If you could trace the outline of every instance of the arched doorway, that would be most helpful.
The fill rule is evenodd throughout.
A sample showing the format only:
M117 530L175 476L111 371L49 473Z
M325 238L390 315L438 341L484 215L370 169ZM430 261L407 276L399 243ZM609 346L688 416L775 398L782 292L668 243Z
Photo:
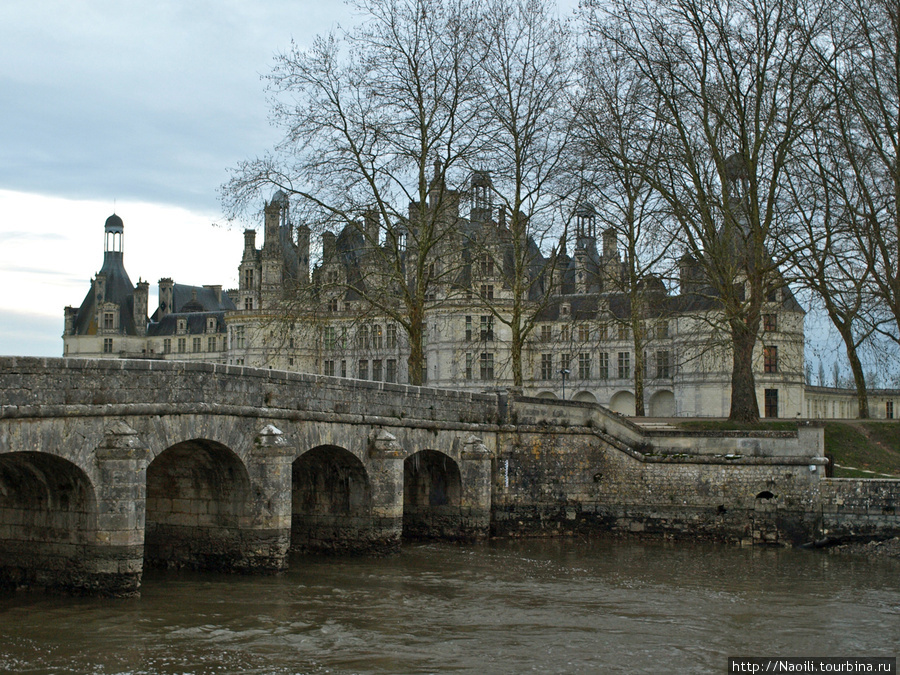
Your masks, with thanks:
M458 464L446 454L432 450L422 450L406 458L404 462L404 506L403 537L413 539L459 539L462 535L461 530L462 524L460 507L461 489L461 476Z
M382 536L376 521L371 516L371 487L365 467L357 457L344 448L328 445L316 447L300 456L292 465L292 506L291 549L297 551L353 552L370 552L380 547Z
M159 454L147 467L146 523L144 556L146 565L158 567L187 567L193 569L233 571L247 566L243 552L248 543L243 542L242 529L245 525L251 497L250 482L246 467L234 452L222 444L207 439L194 439L171 446Z
M659 391L652 395L649 406L650 410L651 417L671 417L675 416L675 400L673 392L667 390Z
M0 542L0 585L8 587L47 586L65 589L81 589L86 579L84 565L95 537L97 518L96 496L90 479L79 467L65 459L45 453L35 452L16 452L0 455L0 522L4 535Z
M592 403L596 403L597 399L591 392L585 391L580 391L573 396L572 400L578 402Z
M629 391L619 391L613 395L610 401L609 408L615 412L627 416L635 416L635 399L634 394Z

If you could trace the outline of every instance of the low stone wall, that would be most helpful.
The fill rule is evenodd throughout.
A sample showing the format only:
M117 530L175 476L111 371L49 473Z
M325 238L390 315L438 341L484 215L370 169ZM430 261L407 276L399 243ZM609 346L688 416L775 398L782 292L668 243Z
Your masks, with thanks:
M900 535L900 480L880 479L828 478L821 481L819 488L821 499L822 531L826 539L880 539Z
M655 457L626 452L602 438L602 432L581 428L546 430L532 428L502 434L495 463L493 534L504 536L547 535L597 531L639 532L690 538L705 537L736 542L802 544L816 537L818 518L816 486L822 473L821 466L793 456L757 458L749 457L730 459L703 456Z

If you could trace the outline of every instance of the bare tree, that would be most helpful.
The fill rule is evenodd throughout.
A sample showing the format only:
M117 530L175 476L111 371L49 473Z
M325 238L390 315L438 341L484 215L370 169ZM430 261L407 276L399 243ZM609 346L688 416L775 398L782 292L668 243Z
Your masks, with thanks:
M514 386L523 386L523 348L552 292L551 273L559 252L557 240L566 219L567 196L571 189L563 179L569 172L572 111L570 92L572 66L569 31L556 14L556 3L549 0L490 0L484 7L485 26L480 36L483 55L478 103L482 120L479 153L473 166L473 212L476 222L496 220L497 229L472 238L474 258L473 278L483 277L481 283L498 284L497 293L476 293L475 301L509 329L511 371Z
M609 319L625 323L632 340L634 355L633 379L635 391L635 415L645 416L644 379L649 375L645 355L647 348L663 329L668 313L667 290L659 271L670 254L673 241L672 231L662 226L664 215L659 194L653 191L643 169L654 164L653 153L658 152L659 115L654 113L654 105L658 100L652 88L634 72L632 64L607 42L594 40L589 34L580 61L582 94L584 98L578 119L577 134L582 161L582 175L587 190L598 205L597 216L603 230L604 258L618 250L617 241L624 246L624 261L615 274L604 273L601 286L605 293L623 296L625 311L621 317L609 312ZM658 364L658 370L670 368L668 363Z
M825 27L826 8L809 0L737 0L725 4L714 0L676 0L672 2L615 0L608 3L589 1L588 28L627 58L660 102L660 150L642 170L651 187L665 199L686 250L699 261L720 307L723 325L729 338L732 360L730 420L755 421L759 416L753 365L763 306L770 292L784 286L771 241L792 224L793 208L783 180L793 146L814 120L810 115L823 67L812 52L812 45Z
M409 341L408 376L411 384L423 383L425 310L447 270L437 271L456 233L455 210L459 195L446 187L454 175L461 175L480 135L475 105L476 79L482 58L478 15L465 0L359 0L353 3L364 20L353 29L318 37L309 50L295 46L279 56L269 80L273 98L273 120L287 132L284 139L269 155L240 164L223 191L226 208L235 214L263 190L279 189L300 200L309 216L328 227L349 228L365 250L366 270L337 281L364 306L388 317L402 327Z

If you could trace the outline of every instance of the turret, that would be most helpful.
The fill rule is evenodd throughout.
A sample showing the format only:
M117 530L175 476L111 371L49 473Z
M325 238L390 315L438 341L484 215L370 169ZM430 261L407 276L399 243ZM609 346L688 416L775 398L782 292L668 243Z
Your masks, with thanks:
M170 313L175 312L174 303L174 281L170 278L163 278L158 281L159 289L159 296L158 321L160 321Z
M492 184L489 172L485 171L478 171L473 174L471 182L471 201L470 220L474 223L487 223L491 220L492 212Z
M133 297L133 317L136 333L139 335L145 335L148 321L149 287L149 283L140 279L136 285Z
M577 293L589 293L596 287L596 276L598 255L596 236L596 210L590 202L585 202L577 208L575 213L576 227L576 242L574 254L576 266L575 279L575 289Z

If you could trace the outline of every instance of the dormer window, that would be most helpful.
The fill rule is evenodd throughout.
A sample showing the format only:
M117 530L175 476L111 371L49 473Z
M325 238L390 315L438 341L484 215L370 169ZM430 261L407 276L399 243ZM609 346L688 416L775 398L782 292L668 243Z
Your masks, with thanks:
M207 323L207 331L210 332L214 332L216 329L216 319L214 318L208 318Z
M182 319L179 319L177 323L177 330L180 332L184 332L186 329L186 320Z
M103 328L106 330L113 330L115 327L115 314L112 312L103 312Z

